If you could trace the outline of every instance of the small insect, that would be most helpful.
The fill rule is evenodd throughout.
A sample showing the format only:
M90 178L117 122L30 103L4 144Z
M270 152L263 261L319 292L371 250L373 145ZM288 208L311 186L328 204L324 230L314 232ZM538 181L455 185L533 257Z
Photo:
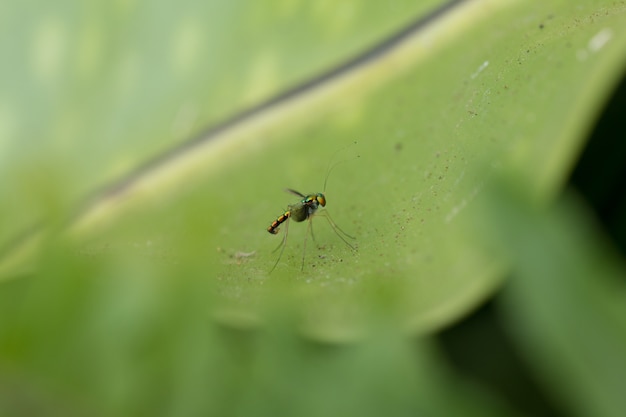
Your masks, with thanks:
M305 195L293 189L286 189L286 191L301 198L299 202L289 205L286 211L270 224L267 230L270 234L276 234L280 231L279 226L284 223L285 225L285 231L284 236L280 244L275 250L281 249L278 258L270 271L271 272L275 269L279 262L286 246L290 218L296 222L308 221L307 230L304 241L301 270L303 270L305 258L308 234L310 234L315 241L312 226L312 220L317 211L320 206L325 207L326 203L325 190L329 175L332 170L337 164L328 169L324 185L324 192ZM340 228L332 219L326 209L318 214L326 218L333 230L342 241L353 250L356 250L354 246L348 242L346 238L355 239Z

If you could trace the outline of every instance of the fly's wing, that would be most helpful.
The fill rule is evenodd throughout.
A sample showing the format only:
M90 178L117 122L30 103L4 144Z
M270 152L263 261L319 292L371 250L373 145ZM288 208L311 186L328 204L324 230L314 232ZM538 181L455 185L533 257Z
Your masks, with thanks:
M300 197L303 198L307 197L306 196L299 192L295 190L287 188L285 191Z

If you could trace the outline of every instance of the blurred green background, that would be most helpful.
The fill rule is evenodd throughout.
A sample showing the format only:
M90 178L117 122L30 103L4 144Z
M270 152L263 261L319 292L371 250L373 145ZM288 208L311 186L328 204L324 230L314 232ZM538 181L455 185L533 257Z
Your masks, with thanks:
M626 6L620 2L592 0L408 2L157 2L119 0L108 2L4 2L0 7L0 175L0 415L160 415L261 416L266 415L623 416L626 357L625 249L626 215L624 127L626 48ZM342 243L323 219L314 220L315 238L303 251L307 225L292 222L283 256L273 272L280 239L265 230L294 201L284 188L325 193L334 221L355 238L355 252Z

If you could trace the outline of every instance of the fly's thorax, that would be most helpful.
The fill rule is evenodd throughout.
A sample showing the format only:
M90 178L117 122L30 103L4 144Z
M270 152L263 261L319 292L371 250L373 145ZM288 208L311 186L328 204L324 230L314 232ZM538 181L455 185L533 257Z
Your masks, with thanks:
M291 215L290 217L297 222L301 222L307 219L311 216L316 212L320 205L325 207L326 201L325 196L321 192L316 194L310 194L305 196L305 198L298 203L293 205L290 205L289 208Z
M301 222L305 220L310 216L309 207L304 201L289 206L289 210L291 214L290 218L297 222Z

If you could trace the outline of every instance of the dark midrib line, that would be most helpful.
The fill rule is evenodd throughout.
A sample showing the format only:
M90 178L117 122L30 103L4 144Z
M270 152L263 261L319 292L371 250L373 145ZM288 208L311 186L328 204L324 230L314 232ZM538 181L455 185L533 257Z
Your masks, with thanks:
M377 59L389 53L406 39L438 19L460 4L467 3L473 0L453 0L432 11L428 14L412 22L404 28L363 53L327 71L277 95L253 107L246 109L215 125L204 129L194 137L172 149L149 160L121 179L95 193L87 201L92 202L111 196L124 191L138 179L154 169L161 166L192 149L213 139L223 132L273 107L302 95L328 82Z

